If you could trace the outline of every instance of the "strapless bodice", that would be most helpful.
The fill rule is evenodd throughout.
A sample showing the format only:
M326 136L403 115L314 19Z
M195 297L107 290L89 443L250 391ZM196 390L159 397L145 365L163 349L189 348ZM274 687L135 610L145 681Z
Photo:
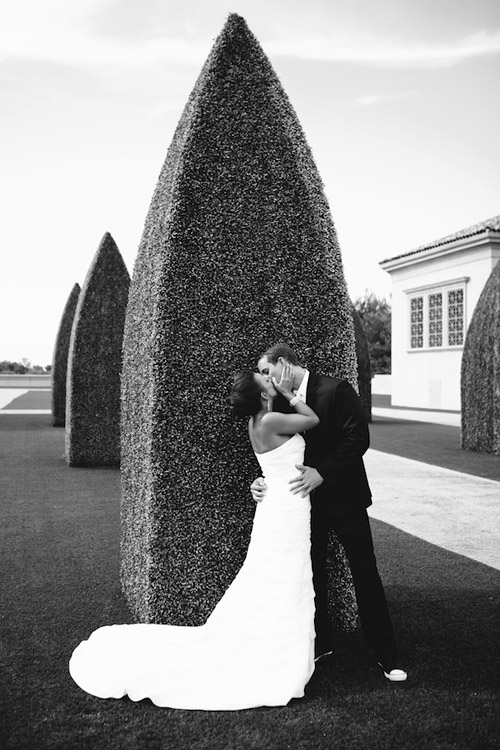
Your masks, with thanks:
M304 456L305 442L303 436L297 433L281 445L274 449L265 453L255 454L267 482L274 480L284 480L289 481L292 477L297 475L296 464L303 464Z

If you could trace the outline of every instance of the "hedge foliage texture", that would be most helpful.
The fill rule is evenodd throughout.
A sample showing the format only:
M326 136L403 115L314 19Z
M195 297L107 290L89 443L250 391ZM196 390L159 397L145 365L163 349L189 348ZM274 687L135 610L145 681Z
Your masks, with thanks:
M120 380L123 333L130 278L120 253L111 235L106 232L100 244L87 274L79 299L72 329L68 365L66 415L66 461L71 466L114 466L120 463Z
M267 58L241 16L231 15L214 45L189 98L173 138L153 196L133 274L125 326L122 401L122 583L129 605L139 620L194 625L203 622L233 578L245 557L254 509L248 486L260 471L249 444L246 421L234 421L226 404L234 372L245 367L255 368L258 355L271 344L283 339L295 347L306 366L341 376L356 384L356 363L352 320L337 240L319 175L295 114ZM344 623L354 610L352 588L344 583L342 602L336 608Z
M81 288L76 282L71 291L64 308L55 343L51 370L52 380L51 400L52 404L52 418L54 426L65 426L66 406L66 385L68 360L71 332L76 309Z
M368 342L364 326L362 321L353 304L351 307L355 334L355 342L358 373L358 389L360 398L365 416L369 423L372 419L372 405L371 382L372 375L371 370L370 355Z
M500 455L500 262L498 262L487 281L476 306L467 332L462 359L461 374L461 417L462 421L461 444L464 449Z

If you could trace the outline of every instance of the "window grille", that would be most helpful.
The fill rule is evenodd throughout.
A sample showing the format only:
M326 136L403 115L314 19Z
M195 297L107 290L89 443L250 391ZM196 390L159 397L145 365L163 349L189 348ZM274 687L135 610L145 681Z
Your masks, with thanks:
M438 347L442 346L442 336L443 332L442 321L443 316L442 293L437 293L429 294L428 298L429 318L429 325L428 329L429 333L429 347Z
M423 297L413 297L411 301L411 348L423 348Z
M448 341L450 346L463 345L464 339L464 289L456 289L448 291Z

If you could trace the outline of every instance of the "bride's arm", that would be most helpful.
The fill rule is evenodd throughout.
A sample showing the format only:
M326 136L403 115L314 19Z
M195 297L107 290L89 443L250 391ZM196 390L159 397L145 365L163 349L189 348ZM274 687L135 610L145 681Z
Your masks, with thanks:
M313 410L302 401L298 401L294 406L297 411L295 414L285 414L277 412L270 412L264 415L260 425L268 431L278 434L294 434L298 432L304 432L313 428L319 424L319 419Z

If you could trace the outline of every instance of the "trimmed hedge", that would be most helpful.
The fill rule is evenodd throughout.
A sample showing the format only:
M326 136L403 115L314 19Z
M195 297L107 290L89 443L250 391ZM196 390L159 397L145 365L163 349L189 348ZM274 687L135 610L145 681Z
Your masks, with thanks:
M463 449L500 455L500 261L492 271L481 294L473 314L467 333L463 352L461 370L461 445Z
M72 329L68 365L66 415L65 456L69 466L115 466L120 464L120 387L121 357L124 323L130 280L129 274L119 251L111 235L107 232L103 237L89 269L79 299Z
M358 373L357 384L360 398L365 416L368 422L372 422L372 405L371 382L372 375L371 370L370 355L367 337L361 318L352 304L351 309L355 334L355 342Z
M204 621L237 572L245 556L254 510L248 487L260 471L249 444L246 421L233 420L226 404L235 370L256 366L257 356L274 341L285 340L295 347L304 364L316 370L347 378L356 388L356 361L351 305L346 289L339 247L322 184L299 122L269 62L242 18L232 13L214 45L186 105L168 151L148 213L132 280L125 327L122 390L122 584L129 606L140 621L197 625ZM345 561L336 544L333 550L337 580L332 587L341 592L334 606L341 627L352 627L356 612L352 587L344 575Z
M72 326L81 289L79 284L75 282L65 305L56 338L53 355L51 372L52 378L51 403L53 426L65 426L66 406L66 386L68 358Z

